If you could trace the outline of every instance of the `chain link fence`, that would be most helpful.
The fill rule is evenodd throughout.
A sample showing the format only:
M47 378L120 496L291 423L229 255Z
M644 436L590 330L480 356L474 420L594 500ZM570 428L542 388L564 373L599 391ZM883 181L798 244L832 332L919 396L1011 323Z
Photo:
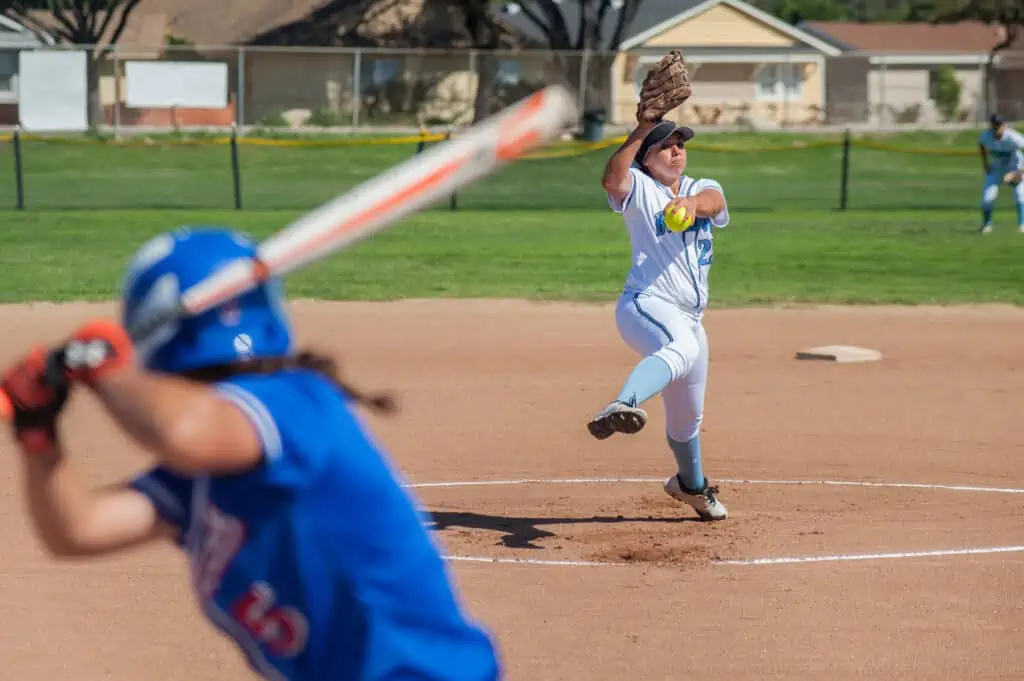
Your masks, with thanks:
M656 49L617 53L525 51L416 50L363 48L257 47L207 47L164 45L151 49L113 48L97 61L102 118L98 125L121 134L157 130L240 127L244 133L254 128L293 132L314 130L380 132L459 128L498 110L546 84L560 82L576 90L581 111L619 132L633 123L640 81L662 52ZM985 55L957 55L935 64L922 57L862 54L829 57L810 51L760 51L756 54L687 50L687 56L695 94L672 117L705 128L771 130L776 128L831 131L844 127L880 130L978 125L994 109L1012 120L1024 119L1024 53L1003 52L990 69ZM227 73L227 105L219 108L134 108L129 105L127 73L136 62L166 61L224 63ZM16 103L0 110L1 123L12 126L18 122Z
M485 116L554 81L574 88L581 110L607 124L594 136L553 146L470 187L435 209L518 210L605 210L606 202L598 181L603 163L634 118L638 86L650 65L661 56L657 51L610 54L539 51L532 52L240 47L216 48L171 45L150 51L114 49L98 63L102 126L116 135L47 135L18 129L6 109L11 134L0 140L0 204L29 209L152 208L306 209L380 173ZM696 125L700 135L691 145L690 173L723 182L735 210L813 209L960 208L976 206L980 190L980 161L976 150L977 131L991 109L1011 120L1024 120L1024 54L1004 53L993 69L977 56L937 65L873 54L827 58L813 53L705 54L689 58L695 96L671 117ZM127 74L135 63L157 61L222 63L227 74L227 104L216 109L129 107ZM928 128L947 132L889 137L873 133Z

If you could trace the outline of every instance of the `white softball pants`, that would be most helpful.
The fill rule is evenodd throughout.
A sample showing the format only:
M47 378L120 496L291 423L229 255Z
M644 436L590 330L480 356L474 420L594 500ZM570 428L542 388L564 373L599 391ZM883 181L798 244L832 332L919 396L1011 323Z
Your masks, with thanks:
M994 204L1003 185L1004 172L990 173L986 175L984 183L982 202L986 206L990 206ZM1024 181L1015 187L1007 187L1012 191L1015 203L1018 205L1024 204Z
M641 294L625 293L619 299L616 306L616 322L619 333L624 342L641 356L656 355L670 366L673 379L661 394L664 407L667 433L675 441L684 442L698 434L703 415L708 365L707 337L703 325L671 302L655 297Z

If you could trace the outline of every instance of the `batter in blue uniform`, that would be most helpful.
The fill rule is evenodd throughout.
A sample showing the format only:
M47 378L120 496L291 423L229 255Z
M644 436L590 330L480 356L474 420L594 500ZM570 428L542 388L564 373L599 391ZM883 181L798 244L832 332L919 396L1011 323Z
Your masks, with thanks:
M45 546L56 556L98 556L160 539L172 540L187 553L194 591L206 616L237 644L259 676L277 681L489 681L500 678L498 657L489 636L463 613L440 556L409 497L351 409L354 403L387 410L387 399L362 395L338 378L328 357L294 351L292 337L275 282L262 286L234 302L194 318L154 328L146 322L188 288L231 260L255 256L255 245L239 233L218 229L183 229L151 240L133 258L125 281L123 323L96 322L83 326L55 350L34 349L4 375L3 386L14 406L14 431L23 452L32 520ZM86 490L69 468L57 421L70 390L86 386L127 434L157 457L155 467L116 489Z

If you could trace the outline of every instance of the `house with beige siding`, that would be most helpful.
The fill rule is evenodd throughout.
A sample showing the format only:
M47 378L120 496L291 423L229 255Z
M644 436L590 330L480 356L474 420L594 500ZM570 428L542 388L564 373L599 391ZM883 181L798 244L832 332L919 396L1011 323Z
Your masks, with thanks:
M997 110L1009 118L1024 118L1024 36L990 60L990 51L1005 38L1000 27L972 21L953 24L905 23L803 22L800 28L839 49L842 54L828 58L827 110L830 120L837 123L906 124L928 124L948 122L983 122L989 110ZM953 120L947 121L935 104L936 85L942 68L950 68L961 87L959 102Z
M693 83L693 95L681 108L669 115L682 122L709 125L753 124L759 127L821 123L825 101L826 58L839 55L841 50L740 0L645 0L639 7L636 17L625 29L619 48L609 68L608 122L624 126L634 121L640 84L651 66L672 48L682 49ZM618 9L606 15L602 32L607 35L614 28ZM569 25L576 23L571 6L560 6ZM519 24L525 32L537 33L531 22L520 17Z
M682 121L703 125L748 123L759 127L822 122L825 102L826 58L838 54L836 48L740 0L707 0L696 3L659 23L645 29L634 25L633 34L621 44L621 53L613 66L612 82L617 84L614 97L616 119L627 121L634 111L639 86L650 67L669 49L681 48L689 65L693 84L693 94L676 115Z

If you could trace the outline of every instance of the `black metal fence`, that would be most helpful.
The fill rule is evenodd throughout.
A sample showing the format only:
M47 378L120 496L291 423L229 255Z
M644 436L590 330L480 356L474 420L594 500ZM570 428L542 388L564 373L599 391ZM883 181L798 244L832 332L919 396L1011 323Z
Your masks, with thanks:
M444 135L419 135L402 137L284 138L225 136L102 139L90 137L41 137L14 132L0 149L0 187L10 187L9 207L24 210L147 209L309 209L446 139ZM976 133L911 133L898 137L759 135L709 135L689 143L688 175L714 178L724 185L732 210L871 209L963 208L976 206L981 189L981 164L976 151ZM599 183L604 163L621 138L592 143L576 141L560 143L544 149L461 191L435 209L460 210L606 210L607 204Z

